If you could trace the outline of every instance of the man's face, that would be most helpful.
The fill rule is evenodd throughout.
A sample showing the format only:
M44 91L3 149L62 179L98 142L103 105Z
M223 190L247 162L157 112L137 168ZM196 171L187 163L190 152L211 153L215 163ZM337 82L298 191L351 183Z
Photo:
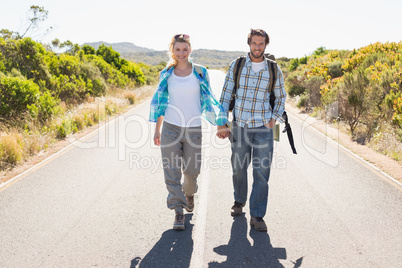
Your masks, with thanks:
M249 43L250 48L250 52L252 57L256 59L259 59L263 57L267 44L265 42L265 37L254 35L251 38L250 45Z

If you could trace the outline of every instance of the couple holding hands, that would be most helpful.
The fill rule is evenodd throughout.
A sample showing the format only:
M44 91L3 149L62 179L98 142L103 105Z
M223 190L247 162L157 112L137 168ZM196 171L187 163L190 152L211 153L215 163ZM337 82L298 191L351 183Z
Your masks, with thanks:
M156 123L154 138L154 143L161 148L165 182L168 190L167 205L169 209L175 210L173 230L185 230L185 216L182 211L192 212L194 208L194 195L197 191L197 180L201 167L201 141L202 137L201 122L201 116L217 127L217 137L224 139L231 136L231 156L232 176L234 191L234 204L231 208L231 215L236 217L243 214L242 208L246 205L248 191L247 172L249 164L253 163L253 184L249 202L250 210L250 225L258 231L267 232L267 226L263 218L266 213L268 197L268 183L273 152L273 127L277 121L283 122L282 116L284 109L286 94L282 73L278 65L273 92L275 96L274 108L271 108L269 101L270 94L267 90L271 78L268 65L264 53L269 41L269 36L264 30L252 28L246 39L250 49L245 58L245 63L239 71L238 88L235 97L235 105L232 111L234 119L229 129L228 118L229 105L235 85L234 76L234 68L236 60L232 62L228 70L219 103L215 98L211 91L207 68L190 62L191 45L189 35L183 34L174 35L169 46L169 55L170 59L165 69L161 71L158 86L151 101L150 116L149 120Z

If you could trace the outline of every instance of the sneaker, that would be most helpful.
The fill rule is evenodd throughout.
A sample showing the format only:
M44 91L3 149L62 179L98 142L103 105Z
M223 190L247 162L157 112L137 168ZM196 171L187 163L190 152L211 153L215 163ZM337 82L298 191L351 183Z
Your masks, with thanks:
M194 209L194 195L185 195L187 202L187 207L185 208L187 212L192 212Z
M184 230L185 228L185 217L183 213L180 213L176 211L174 224L173 227L174 230Z
M245 204L237 202L236 200L234 203L234 204L231 209L231 216L238 216L242 215L242 208L243 208Z
M262 218L263 217L251 217L250 224L251 226L255 228L256 231L263 232L267 232L267 226Z

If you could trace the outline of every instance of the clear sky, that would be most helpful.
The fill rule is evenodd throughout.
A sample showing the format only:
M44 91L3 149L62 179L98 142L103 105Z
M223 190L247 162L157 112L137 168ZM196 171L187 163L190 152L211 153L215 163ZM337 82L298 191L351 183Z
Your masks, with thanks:
M245 1L235 0L141 0L71 0L67 1L51 0L6 0L0 6L0 29L7 29L22 32L29 8L32 4L42 6L49 11L48 20L43 24L43 28L52 26L53 30L41 40L45 43L57 38L62 42L68 40L80 44L87 42L103 41L111 43L116 42L131 42L136 45L158 50L166 50L171 37L177 33L186 33L190 35L193 49L214 49L234 51L248 51L246 38L250 28L263 28L270 35L271 43L266 50L278 57L300 57L311 54L316 48L323 46L329 49L354 49L377 42L398 42L402 40L401 0L340 0L336 1L314 0L249 0Z

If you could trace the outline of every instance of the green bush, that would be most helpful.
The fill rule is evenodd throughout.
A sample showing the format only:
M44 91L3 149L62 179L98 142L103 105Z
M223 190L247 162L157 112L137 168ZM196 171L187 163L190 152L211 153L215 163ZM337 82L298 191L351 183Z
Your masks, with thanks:
M308 56L306 56L301 58L300 57L299 64L307 64L308 58Z
M369 107L373 104L370 103L370 94L369 81L363 70L358 69L350 73L346 73L344 76L344 81L342 86L340 86L339 103L339 111L342 118L344 120L348 123L352 136L354 136L356 128L364 119L364 118L368 118L369 110L375 107Z
M299 95L305 92L305 87L303 86L303 82L305 79L304 75L303 73L298 71L299 72L295 72L289 73L285 81L286 81L286 88L288 89L288 93L290 97L298 96Z
M29 38L26 38L18 40L10 39L5 40L0 38L0 52L6 60L3 61L5 72L10 72L14 68L20 71L22 75L29 79L33 79L35 82L39 82L41 80L45 81L49 81L51 77L49 71L45 62L45 56L47 53L45 49L41 44L34 41Z
M289 71L295 71L299 65L299 60L300 59L296 58L294 60L293 58L290 62L289 69Z
M308 93L309 97L309 106L316 107L320 106L321 104L321 85L324 84L324 79L320 76L312 76L302 82L302 87L304 87Z
M300 97L298 102L297 105L298 108L307 108L308 106L309 97L307 93L303 93Z
M18 77L9 77L5 76L0 79L0 117L6 119L17 118L23 113L30 112L32 116L37 117L41 119L45 119L53 114L57 101L53 98L49 92L41 93L38 85L31 80L25 80Z
M333 62L328 65L328 73L331 77L332 79L334 78L341 77L343 75L342 66L343 62L339 60L334 62Z
M131 62L127 62L126 64L122 65L120 70L122 73L135 80L137 85L141 85L145 84L145 78L144 74L141 69L139 65L135 63Z
M145 77L146 83L147 85L151 85L157 83L159 79L159 73L165 68L166 64L166 62L162 62L157 65L152 66L144 64L145 63L140 62L138 63L137 63L141 69Z
M120 58L120 54L112 49L112 47L106 47L103 43L102 46L101 44L96 52L96 55L101 57L108 63L118 69L120 69L122 63Z
M112 85L118 86L121 87L125 87L129 85L130 81L129 77L114 68L104 60L100 57L93 55L87 55L87 60L95 65L100 71L102 75L106 82Z
M84 50L84 54L89 55L95 55L96 51L95 50L92 46L88 45L83 45L81 49L82 49L83 52Z
M298 96L304 93L305 92L305 88L299 85L293 85L288 89L288 93L290 97L293 97Z
M376 63L378 61L382 63L386 63L389 65L390 65L390 61L388 58L386 53L382 52L378 52L376 53L370 54L365 57L363 61L360 65L359 67L363 69L366 69L370 67L370 66L374 66Z

